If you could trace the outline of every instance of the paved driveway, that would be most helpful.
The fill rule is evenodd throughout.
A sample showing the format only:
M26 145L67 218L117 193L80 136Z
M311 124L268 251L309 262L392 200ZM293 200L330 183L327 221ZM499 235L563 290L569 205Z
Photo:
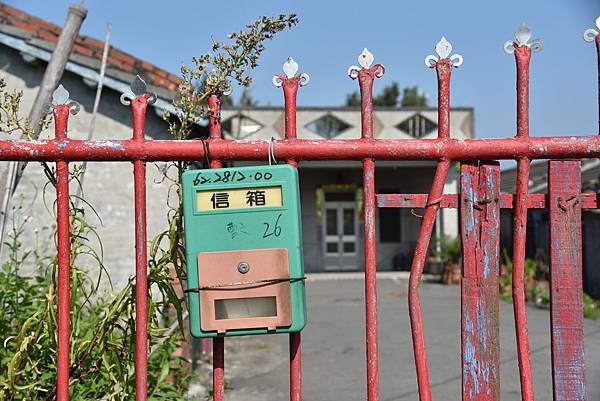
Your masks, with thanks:
M365 378L364 311L363 281L343 279L331 281L307 281L307 290L309 323L303 333L303 384L305 401L350 401L366 399ZM289 376L286 335L267 336L227 339L226 372L233 388L225 395L228 401L281 401L289 399L288 390ZM380 383L382 401L418 400L407 307L407 280L379 279L378 284L379 311ZM461 376L460 359L460 287L425 283L421 287L427 348L430 366L433 398L440 401L460 399ZM536 400L552 400L550 355L549 311L530 307L528 314ZM500 372L502 398L506 400L520 400L520 392L513 320L511 303L501 302L501 367ZM586 321L586 357L589 400L600 400L600 321Z

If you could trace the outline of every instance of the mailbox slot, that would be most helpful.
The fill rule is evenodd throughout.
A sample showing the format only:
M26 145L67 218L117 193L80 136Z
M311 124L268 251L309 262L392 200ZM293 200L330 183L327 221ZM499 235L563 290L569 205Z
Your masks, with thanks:
M203 331L215 331L223 334L228 330L266 328L273 331L278 327L286 327L292 324L290 292L288 250L284 248L261 249L215 252L202 252L198 254L198 273L200 292L201 327ZM282 280L270 283L269 280Z

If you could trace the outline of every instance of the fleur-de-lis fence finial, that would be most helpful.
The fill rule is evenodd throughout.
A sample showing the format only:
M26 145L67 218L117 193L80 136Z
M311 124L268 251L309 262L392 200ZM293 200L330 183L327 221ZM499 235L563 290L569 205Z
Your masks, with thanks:
M121 95L120 100L123 105L130 105L132 100L139 97L143 96L148 95L147 104L154 104L158 98L154 92L148 92L146 83L138 74L135 79L131 82L130 86L131 92L126 92Z
M72 115L76 115L80 110L80 104L76 101L70 99L70 94L66 88L61 84L55 89L52 95L52 103L46 105L46 109L48 113L53 111L54 107L60 105L69 105L69 111Z
M288 57L282 67L284 74L285 75L275 74L272 79L273 84L277 87L281 87L286 80L298 80L299 86L305 86L309 83L310 79L309 75L305 73L301 73L300 75L296 75L298 71L299 67L296 61L292 57Z
M434 68L439 61L445 59L450 59L452 66L456 68L463 64L464 60L460 54L453 54L451 55L453 48L450 42L443 36L437 44L436 43L435 51L437 55L428 55L425 59L425 65L430 68Z
M586 42L592 42L596 40L596 38L600 33L600 16L596 19L595 23L598 30L592 28L588 29L584 32L583 37Z
M539 52L543 47L543 42L539 39L531 39L532 34L531 30L526 23L522 23L518 28L515 34L515 40L506 41L504 45L504 49L507 53L512 54L517 47L526 46L530 48L534 52Z
M348 76L352 79L357 79L361 70L366 71L373 75L374 77L379 78L385 73L385 68L380 64L376 64L371 67L372 63L373 65L374 58L373 54L365 47L361 52L358 57L358 61L361 67L356 66L354 65L349 67L347 72Z

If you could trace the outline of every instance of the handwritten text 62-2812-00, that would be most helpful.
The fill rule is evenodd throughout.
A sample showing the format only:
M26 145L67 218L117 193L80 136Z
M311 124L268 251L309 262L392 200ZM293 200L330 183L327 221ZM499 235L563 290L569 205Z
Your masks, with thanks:
M251 174L244 173L238 170L233 170L231 171L214 172L206 171L198 172L193 181L194 186L198 185L220 183L237 182L260 181L268 181L272 179L273 175L269 172L262 172L258 171Z

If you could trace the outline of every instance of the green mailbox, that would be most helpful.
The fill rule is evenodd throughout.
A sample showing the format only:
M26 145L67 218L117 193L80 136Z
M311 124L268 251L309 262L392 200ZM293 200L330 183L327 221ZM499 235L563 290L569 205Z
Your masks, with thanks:
M288 165L191 170L182 174L185 241L188 273L190 328L193 337L207 337L296 332L302 330L306 322L306 311L301 231L301 219L298 177L296 169Z

